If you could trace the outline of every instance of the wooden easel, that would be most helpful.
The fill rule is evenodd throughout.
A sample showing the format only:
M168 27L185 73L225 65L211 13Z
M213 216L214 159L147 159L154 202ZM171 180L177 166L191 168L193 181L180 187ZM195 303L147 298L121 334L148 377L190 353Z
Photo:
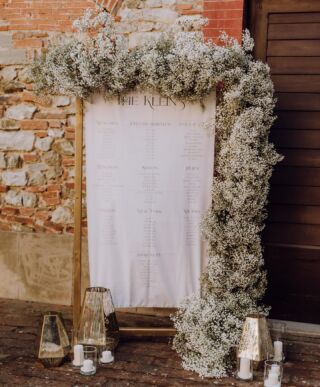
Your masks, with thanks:
M76 117L75 140L75 192L74 215L74 234L73 257L73 286L72 290L73 296L73 324L74 332L76 332L79 324L81 309L81 280L82 246L82 199L83 155L83 100L80 98L76 98ZM147 327L120 327L120 334L128 336L174 336L177 331L173 328L161 328L155 327L151 328ZM151 308L139 308L140 310L145 309L153 309Z

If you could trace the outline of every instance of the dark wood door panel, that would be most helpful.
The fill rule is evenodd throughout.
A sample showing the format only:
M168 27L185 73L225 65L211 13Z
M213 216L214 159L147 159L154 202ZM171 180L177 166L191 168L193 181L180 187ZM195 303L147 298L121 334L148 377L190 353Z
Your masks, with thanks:
M320 205L320 187L315 187L307 186L309 187L299 186L286 186L276 185L271 188L270 195L270 203L275 204L286 204L309 205Z
M269 14L269 22L270 24L277 23L315 23L320 22L320 12L309 12L289 13L285 12L283 13L273 13Z
M267 52L267 56L282 56L280 57L287 56L320 56L320 40L270 40L268 43Z
M297 130L291 129L283 130L280 129L271 131L270 140L274 143L280 148L303 149L320 149L320 131L316 130ZM282 149L280 152L283 153Z
M320 75L287 75L281 74L283 75L273 75L272 78L275 88L276 92L304 93L315 93L320 92ZM270 59L268 58L268 64Z
M271 181L268 210L268 220L262 235L265 251L265 258L269 284L265 301L272 306L271 317L307 322L320 323L320 0L249 0L251 18L250 22L256 45L255 57L269 64L277 98L276 109L277 118L271 130L270 138L279 152L284 155L284 160L276 166Z
M320 74L320 57L269 57L267 61L271 69L271 74L299 74L303 75L310 74Z
M265 300L266 303L272 305L270 316L276 318L307 322L315 322L319 321L320 311L320 283L319 279L320 265L320 249L316 247L290 246L284 246L266 245L265 250L265 259L268 270L268 288Z
M276 111L277 118L274 124L274 128L285 129L320 129L320 112L311 112L289 111Z
M311 167L316 167L320 168L320 150L316 150L310 149L307 150L303 149L279 149L279 151L284 157L283 162L282 160L282 165L292 166Z
M267 244L265 248L266 262L270 263L276 267L270 269L273 274L269 276L276 285L282 285L285 279L285 285L290 293L303 293L307 287L310 293L319 292L320 296L320 282L318 279L318 272L314 268L316 267L320 269L320 248L316 247L294 246L279 246ZM296 275L284 276L283 269L286 273L291 272L295 272ZM275 272L280 270L278 274Z
M300 92L296 93L281 93L277 92L275 95L277 99L276 109L282 111L286 110L291 111L293 110L298 111L320 111L320 93L304 93ZM320 81L319 83L319 92L320 90Z
M301 186L307 186L320 187L320 168L292 167L284 166L280 164L275 169L273 175L271 179L271 194L275 188L275 186L278 185Z
M320 246L320 225L299 224L293 223L274 223L270 222L267 225L263 235L264 242L268 244L272 243L275 244L304 245L316 246Z
M309 224L313 224L320 225L320 206L310 206L288 205L270 205L268 208L269 218L268 216L268 221L273 222L278 222L283 223L288 222L292 223Z
M268 30L268 40L283 40L306 39L320 39L320 22L318 23L303 23L305 24L297 23L288 23L270 24Z

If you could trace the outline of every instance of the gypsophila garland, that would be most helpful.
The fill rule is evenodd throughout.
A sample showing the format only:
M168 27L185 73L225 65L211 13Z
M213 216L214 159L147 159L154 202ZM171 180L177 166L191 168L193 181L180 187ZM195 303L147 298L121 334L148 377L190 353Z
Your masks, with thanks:
M274 106L273 89L268 66L252 58L253 42L248 32L244 32L242 46L223 35L224 47L205 40L197 28L203 23L201 19L181 17L173 28L141 47L129 50L125 38L117 33L113 20L104 12L94 17L88 10L82 19L75 22L76 34L65 36L52 44L47 54L33 64L33 73L38 92L67 94L85 98L96 92L102 92L107 96L117 95L138 88L151 90L165 96L192 101L200 101L215 89L219 89L216 123L210 123L216 134L215 175L212 188L212 205L202 223L203 234L209 245L209 261L202 278L202 292L186 299L173 319L177 331L173 345L181 357L184 368L192 370L205 377L225 377L232 366L232 353L239 340L244 319L249 313L256 312L268 313L267 308L260 304L266 288L266 278L260 236L266 216L265 208L273 166L282 159L269 141L269 131L274 119L273 112Z

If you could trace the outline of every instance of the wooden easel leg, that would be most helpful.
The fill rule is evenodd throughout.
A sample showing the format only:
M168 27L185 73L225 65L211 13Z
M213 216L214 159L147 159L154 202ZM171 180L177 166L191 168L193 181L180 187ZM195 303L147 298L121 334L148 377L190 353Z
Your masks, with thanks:
M76 100L76 117L75 140L75 191L74 214L74 235L73 258L73 286L72 290L73 298L73 331L76 338L79 323L81 308L81 258L82 248L81 244L82 240L82 179L83 157L83 103L82 99L78 98Z

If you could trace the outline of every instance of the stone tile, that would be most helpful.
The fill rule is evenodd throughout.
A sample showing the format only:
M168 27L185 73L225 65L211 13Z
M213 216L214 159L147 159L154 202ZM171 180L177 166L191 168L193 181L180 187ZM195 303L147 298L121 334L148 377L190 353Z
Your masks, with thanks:
M18 253L18 234L10 232L0 232L0 297L7 298L12 298L19 299L19 290L22 286L22 280L19 274Z
M27 60L26 57L26 50L21 48L14 49L12 48L8 49L4 49L0 48L0 65L25 64Z

